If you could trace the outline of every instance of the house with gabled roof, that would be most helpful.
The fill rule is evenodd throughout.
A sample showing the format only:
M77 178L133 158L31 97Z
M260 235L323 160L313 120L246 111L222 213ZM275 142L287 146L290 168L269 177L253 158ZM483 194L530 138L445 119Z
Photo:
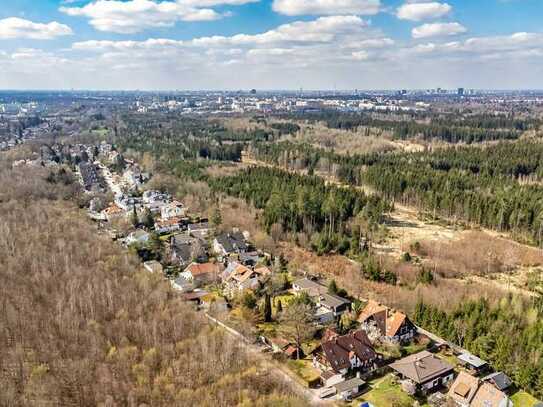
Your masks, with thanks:
M366 371L370 371L376 368L381 356L376 353L367 335L364 331L360 330L343 336L332 336L329 340L322 342L320 348L315 353L313 359L313 365L323 371L332 371L339 374L344 374L351 370Z
M495 386L483 379L482 380L467 373L468 372L461 371L450 388L448 395L449 399L458 407L512 407L513 405L508 396Z
M194 262L187 266L182 274L190 281L197 284L208 284L218 281L220 272L221 269L219 264L209 262L205 263L198 263Z
M396 342L402 342L411 340L416 335L416 327L409 319L406 314L396 310L391 309L373 300L369 300L366 306L359 315L358 320L361 324L363 329L369 331L373 331L377 330L381 337L389 341Z
M249 289L256 289L271 273L269 269L265 267L263 267L252 269L236 262L230 262L227 267L222 273L221 277L225 287L225 292L230 295L235 295L235 293Z
M513 407L513 403L507 396L507 395L489 383L483 382L478 389L473 398L470 404L470 407Z
M457 406L462 407L469 407L471 402L477 391L479 386L479 380L475 377L463 371L461 371L449 389L448 396Z
M220 256L228 256L233 254L237 254L246 252L249 248L245 235L241 232L236 230L231 231L233 232L222 233L217 236L213 241L213 248L216 254Z
M171 202L166 204L160 208L161 217L162 219L177 218L181 218L186 216L187 209L182 202L175 200Z

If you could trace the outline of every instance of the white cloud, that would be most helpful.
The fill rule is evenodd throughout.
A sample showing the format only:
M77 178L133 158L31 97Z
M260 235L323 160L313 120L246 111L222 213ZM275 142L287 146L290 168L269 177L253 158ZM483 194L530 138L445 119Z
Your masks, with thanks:
M49 40L61 36L72 35L73 33L69 26L55 22L45 24L43 23L35 23L31 21L15 17L12 17L0 20L0 39L12 39L21 38L30 39Z
M449 4L436 2L410 2L399 7L396 14L398 18L403 20L418 21L443 17L451 12L452 8Z
M274 0L272 7L274 11L282 14L291 16L310 15L344 15L348 14L361 15L373 15L378 13L381 9L381 5L380 0Z
M73 48L79 50L96 50L101 51L109 49L123 50L134 49L148 49L160 47L196 48L237 47L241 46L248 47L277 47L283 44L289 44L293 46L300 46L312 44L328 44L333 43L339 46L347 40L358 40L358 43L373 40L367 24L364 20L357 16L331 16L321 17L312 21L299 21L279 26L263 33L251 35L245 34L239 34L231 36L221 36L201 37L186 41L181 41L165 39L151 39L144 41L94 41L77 42L73 44ZM377 40L386 44L393 40L379 37ZM378 43L368 43L368 46L376 46Z
M156 2L152 0L131 0L127 1L111 0L98 0L81 7L60 7L60 11L71 16L82 16L90 19L90 23L96 30L126 34L137 33L149 28L159 28L170 27L179 21L210 21L219 19L224 16L210 7L224 5L240 5L254 2L259 0L181 0Z
M467 29L462 25L458 23L454 22L452 23L434 23L424 24L420 26L413 28L412 33L412 37L416 39L425 38L450 36L460 34L467 32Z

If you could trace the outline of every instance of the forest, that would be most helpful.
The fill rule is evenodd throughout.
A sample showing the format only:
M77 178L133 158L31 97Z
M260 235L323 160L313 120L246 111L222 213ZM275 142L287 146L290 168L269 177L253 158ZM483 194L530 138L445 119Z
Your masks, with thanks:
M390 112L377 114L371 113L354 114L331 112L287 116L285 117L314 122L324 122L327 127L332 129L353 130L360 127L370 127L385 130L389 130L395 139L406 139L419 138L426 141L439 140L450 143L478 143L486 141L507 140L518 139L524 131L536 128L541 125L541 121L534 118L520 118L513 115L504 115L478 114L466 115L458 113L445 114L412 112L399 114Z
M100 233L86 218L75 203L80 195L78 185L66 177L56 176L56 169L21 167L13 169L7 159L0 156L0 250L3 254L0 258L0 405L111 406L120 405L187 406L305 406L306 402L294 396L289 386L274 375L257 354L250 353L237 341L211 325L178 297L165 280L142 270L138 259Z
M447 218L471 223L500 231L511 232L520 240L539 245L543 244L543 189L541 185L543 173L543 145L537 142L519 141L514 143L504 142L482 148L473 146L466 146L414 153L409 152L382 154L377 153L347 156L306 145L290 143L260 144L254 143L249 150L257 159L287 168L307 168L311 171L315 170L324 171L343 182L354 185L368 185L380 193L385 199L399 201Z
M492 306L484 299L467 302L450 311L446 312L421 302L417 304L413 317L414 322L435 333L450 340L491 363L495 369L504 371L511 376L518 386L532 393L539 398L543 397L543 295L530 303L525 303L518 297L506 296L496 306Z
M292 233L302 232L310 237L312 244L318 253L325 253L337 248L341 253L359 247L359 233L351 233L348 227L348 221L355 216L365 220L368 229L374 228L382 222L384 213L390 210L390 206L383 200L375 196L368 196L361 191L351 188L341 188L334 186L327 186L321 178L292 174L281 170L262 167L253 167L232 176L222 177L208 180L212 190L244 199L258 209L263 209L263 223L269 233L273 226Z

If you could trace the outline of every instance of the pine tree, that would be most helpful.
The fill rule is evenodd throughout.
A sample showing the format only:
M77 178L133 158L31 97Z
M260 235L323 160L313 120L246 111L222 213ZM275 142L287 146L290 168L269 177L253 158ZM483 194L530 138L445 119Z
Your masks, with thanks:
M137 212L135 205L134 204L131 217L131 221L134 227L137 227L139 224L139 220Z
M333 279L332 279L329 284L328 287L328 293L333 295L337 294L338 290L338 288L335 280Z
M267 322L271 322L272 320L272 313L271 300L270 296L267 292L264 297L264 308L263 312L264 316L264 321Z

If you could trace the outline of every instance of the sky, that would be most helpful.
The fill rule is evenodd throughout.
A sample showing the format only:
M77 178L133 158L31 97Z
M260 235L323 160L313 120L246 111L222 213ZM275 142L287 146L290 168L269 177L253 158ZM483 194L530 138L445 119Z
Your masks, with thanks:
M170 90L305 89L413 89L462 87L480 89L543 89L543 0L162 0L0 0L0 89Z

